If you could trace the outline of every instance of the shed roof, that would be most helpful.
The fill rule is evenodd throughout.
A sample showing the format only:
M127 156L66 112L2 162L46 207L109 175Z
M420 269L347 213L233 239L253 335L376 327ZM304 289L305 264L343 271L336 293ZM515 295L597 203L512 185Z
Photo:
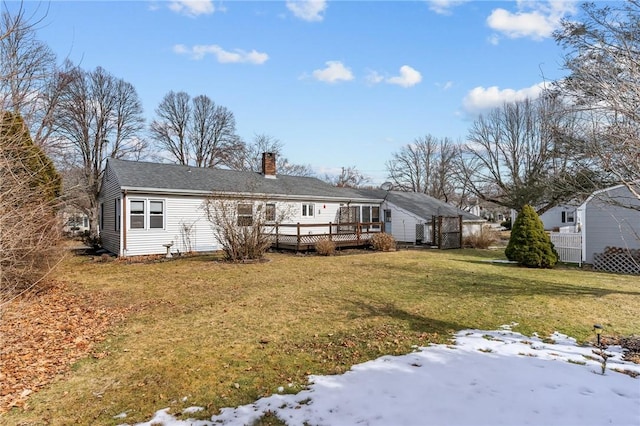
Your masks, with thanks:
M181 165L109 159L108 166L111 172L115 174L121 188L132 190L141 190L182 193L197 193L201 194L218 193L247 194L304 197L311 199L315 198L367 201L367 196L351 189L335 187L317 178L281 175L275 177L267 176L257 172L210 168L201 168Z
M377 190L360 190L361 193L368 194L372 197L384 198L389 202L407 211L425 219L431 219L432 216L457 216L462 215L463 221L484 221L484 219L456 207L452 205L423 193L412 192L392 191Z

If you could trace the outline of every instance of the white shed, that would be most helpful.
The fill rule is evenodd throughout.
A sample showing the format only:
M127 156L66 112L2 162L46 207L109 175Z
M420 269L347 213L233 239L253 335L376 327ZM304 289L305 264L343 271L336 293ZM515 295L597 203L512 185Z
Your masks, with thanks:
M619 185L594 192L577 210L578 220L581 224L582 240L582 258L585 263L593 264L595 260L609 248L619 249L624 252L631 253L635 250L640 249L640 200L626 185ZM640 186L637 182L633 187L639 192Z

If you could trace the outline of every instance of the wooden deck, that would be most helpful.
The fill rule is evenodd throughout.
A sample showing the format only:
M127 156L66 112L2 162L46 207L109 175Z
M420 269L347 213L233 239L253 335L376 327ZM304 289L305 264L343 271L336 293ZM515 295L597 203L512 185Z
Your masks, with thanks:
M316 224L286 224L276 225L271 236L272 240L272 248L300 251L304 251L315 250L315 246L318 241L326 239L334 242L337 247L365 247L370 245L370 240L372 236L384 231L384 223L380 222L373 222L363 223L359 222L357 223L344 223L336 224L332 223Z

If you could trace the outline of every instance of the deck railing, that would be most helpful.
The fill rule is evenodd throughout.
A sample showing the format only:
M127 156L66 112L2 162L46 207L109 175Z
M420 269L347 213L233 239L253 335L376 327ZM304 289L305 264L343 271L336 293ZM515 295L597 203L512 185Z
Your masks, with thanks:
M347 246L364 246L369 244L369 241L373 235L384 231L384 222L379 222L328 223L316 224L304 224L299 223L293 224L282 224L274 225L271 235L272 242L272 246L277 249L282 248L300 250L305 250L314 249L317 242L321 240L326 239L335 242L336 246L344 247Z

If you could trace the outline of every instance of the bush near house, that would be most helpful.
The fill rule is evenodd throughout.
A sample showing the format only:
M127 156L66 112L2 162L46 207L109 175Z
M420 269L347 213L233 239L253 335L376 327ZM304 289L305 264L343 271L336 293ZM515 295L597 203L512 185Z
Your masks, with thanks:
M500 236L498 232L490 226L483 226L480 232L476 232L464 237L463 242L463 246L472 248L481 249L486 249L500 240Z
M380 251L387 251L396 249L396 242L393 236L389 234L383 232L374 235L371 239L371 244L374 249Z
M316 251L319 255L328 256L334 255L336 251L336 244L332 241L328 239L321 239L316 243L315 247Z
M531 206L525 205L522 210L518 215L513 225L509 242L505 251L505 254L508 259L514 261L523 266L538 268L551 268L557 264L558 260L558 254L545 231L543 224L536 212Z

